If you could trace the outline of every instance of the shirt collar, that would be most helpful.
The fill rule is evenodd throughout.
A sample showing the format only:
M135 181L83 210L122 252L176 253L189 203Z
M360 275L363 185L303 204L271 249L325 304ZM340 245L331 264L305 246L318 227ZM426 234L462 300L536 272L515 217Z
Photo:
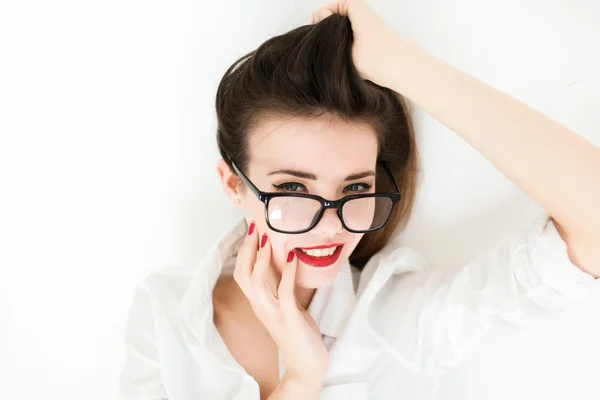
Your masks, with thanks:
M335 338L339 337L343 329L355 306L356 300L350 263L346 261L333 283L329 286L317 289L307 310L309 314L313 317L322 334L328 336Z
M208 324L212 322L212 291L221 273L232 273L238 250L247 232L246 220L242 220L221 236L201 261L190 282L180 304L179 311L183 318L199 335L202 330L208 339ZM307 310L315 321L320 331L324 335L336 338L340 335L356 303L353 281L350 264L346 261L335 280L330 286L317 289Z

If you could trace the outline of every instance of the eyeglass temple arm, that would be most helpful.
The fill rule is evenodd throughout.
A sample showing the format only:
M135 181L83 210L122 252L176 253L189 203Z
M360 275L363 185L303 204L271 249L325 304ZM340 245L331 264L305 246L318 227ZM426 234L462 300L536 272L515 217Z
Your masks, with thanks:
M245 175L232 161L233 170L234 169L237 174L242 180L259 199L262 199L261 192Z
M395 180L391 171L385 162L381 161L379 163L385 170L388 174L388 178L389 178L394 187L396 192L400 192L399 188Z

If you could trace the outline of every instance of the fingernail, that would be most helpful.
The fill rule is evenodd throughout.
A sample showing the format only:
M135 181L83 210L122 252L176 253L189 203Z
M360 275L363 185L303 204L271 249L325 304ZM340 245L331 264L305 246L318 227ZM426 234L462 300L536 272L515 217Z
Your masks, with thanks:
M294 258L294 252L292 251L290 251L288 255L287 261L288 263L292 261Z
M265 234L264 233L261 241L261 248L265 246L264 245L266 244L267 239L267 235Z
M255 227L255 223L253 222L252 222L249 227L248 234L249 235L251 235L253 232Z

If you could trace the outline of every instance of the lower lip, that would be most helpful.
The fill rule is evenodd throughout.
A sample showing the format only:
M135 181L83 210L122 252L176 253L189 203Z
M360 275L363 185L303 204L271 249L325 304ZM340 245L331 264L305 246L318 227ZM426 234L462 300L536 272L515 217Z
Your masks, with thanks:
M343 246L338 246L332 255L324 257L314 257L307 254L298 249L294 250L299 260L308 265L315 267L326 267L331 265L335 263L338 259L341 253L343 247Z

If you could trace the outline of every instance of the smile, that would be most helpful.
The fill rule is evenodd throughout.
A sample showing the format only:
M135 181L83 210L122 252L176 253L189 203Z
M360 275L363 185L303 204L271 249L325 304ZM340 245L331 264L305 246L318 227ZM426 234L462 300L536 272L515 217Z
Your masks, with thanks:
M335 247L331 247L323 249L313 249L309 250L299 249L300 251L305 252L304 253L314 257L321 257L328 256L332 255L337 248L339 246L333 246Z
M334 245L318 246L306 249L296 248L295 252L298 257L298 260L308 265L315 267L326 267L335 263L338 259L341 253L344 244Z

